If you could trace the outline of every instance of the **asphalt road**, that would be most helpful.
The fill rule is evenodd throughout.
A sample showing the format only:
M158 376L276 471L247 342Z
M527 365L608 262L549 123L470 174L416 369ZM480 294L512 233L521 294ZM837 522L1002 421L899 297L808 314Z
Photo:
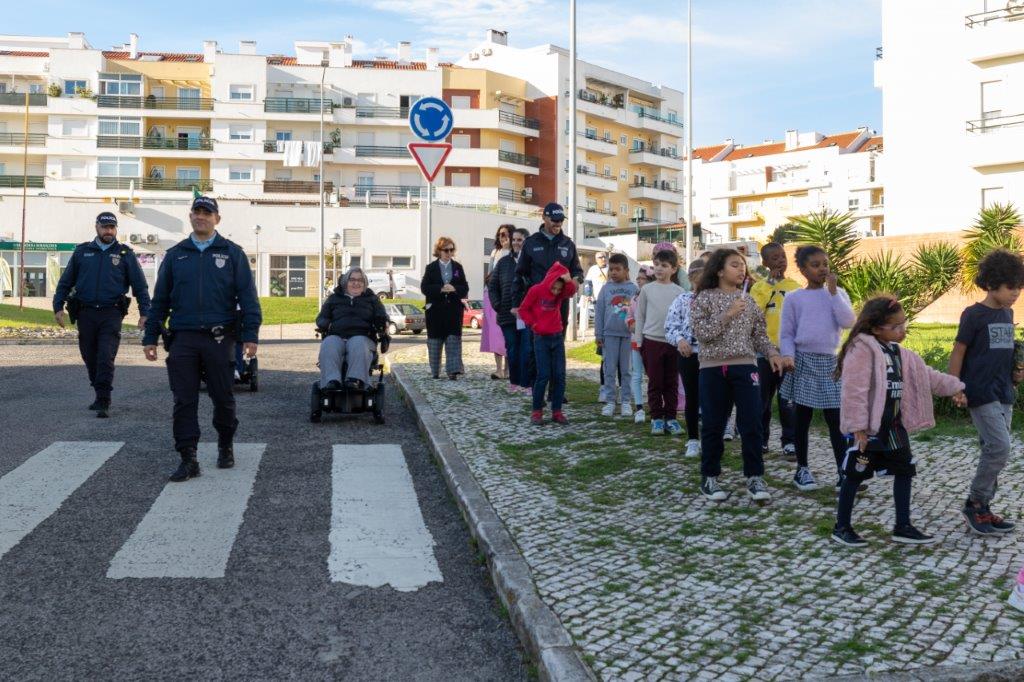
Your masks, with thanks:
M369 418L325 418L324 424L308 424L308 398L317 347L315 343L271 343L261 347L261 391L237 393L240 426L235 443L266 443L222 577L107 577L115 556L139 543L140 521L155 513L175 461L170 428L171 399L163 361L146 363L137 345L121 347L111 419L98 419L84 408L93 398L74 346L0 346L0 402L4 414L0 453L0 490L12 490L12 471L33 472L37 454L60 441L125 443L65 498L62 504L0 557L0 678L15 680L97 679L520 680L528 676L523 654L470 542L468 532L432 461L410 413L389 388L386 425L374 425ZM433 539L433 557L443 579L408 591L331 581L332 495L332 447L365 444L400 445L424 525ZM215 442L209 400L202 398L200 416L204 442ZM29 504L60 493L52 485L26 498ZM11 536L11 519L0 518L0 543ZM226 473L207 468L202 479L209 486ZM23 511L6 506L0 498L0 512L16 518ZM178 568L189 574L191 557L182 555ZM422 343L422 337L401 337L397 344Z

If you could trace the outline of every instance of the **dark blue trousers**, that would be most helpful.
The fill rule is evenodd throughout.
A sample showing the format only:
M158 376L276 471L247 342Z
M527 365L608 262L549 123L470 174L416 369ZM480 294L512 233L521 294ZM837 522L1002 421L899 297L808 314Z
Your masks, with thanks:
M564 398L566 385L566 364L564 338L560 333L551 335L534 335L534 351L537 375L533 388L532 407L534 411L543 409L545 392L550 382L551 388L550 394L552 411L561 411Z
M114 307L92 308L83 306L77 319L78 339L80 353L86 366L90 383L94 390L96 398L109 400L111 396L115 362L121 338L121 326L123 318L120 309Z
M177 331L174 335L166 361L170 385L174 397L173 420L173 432L176 450L188 447L197 447L200 437L198 410L200 371L205 370L207 390L214 405L213 424L218 434L218 444L222 446L231 445L237 426L235 397L233 391L235 359L235 339L226 335L219 343L206 331Z
M742 441L743 473L747 477L764 475L762 448L760 381L757 365L750 364L701 368L699 372L699 391L701 411L701 445L702 451L701 472L703 476L718 476L721 472L721 460L724 450L724 432L732 404L736 407L737 426Z

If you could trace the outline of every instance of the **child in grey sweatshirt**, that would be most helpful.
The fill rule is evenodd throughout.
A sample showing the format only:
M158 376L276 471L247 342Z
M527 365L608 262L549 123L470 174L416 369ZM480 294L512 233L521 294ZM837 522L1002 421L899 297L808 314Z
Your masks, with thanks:
M607 401L601 415L608 417L614 416L617 393L617 381L620 388L621 412L622 416L633 416L630 402L631 354L630 331L626 321L632 299L638 292L638 286L629 279L628 259L622 254L612 254L609 260L608 281L602 288L595 307L595 336L597 344L602 352L604 376L604 391Z

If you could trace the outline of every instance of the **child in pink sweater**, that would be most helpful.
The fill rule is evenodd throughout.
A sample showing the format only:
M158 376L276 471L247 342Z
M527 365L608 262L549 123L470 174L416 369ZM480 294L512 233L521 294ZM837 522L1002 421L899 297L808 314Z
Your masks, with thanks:
M837 519L832 536L837 543L859 548L867 543L851 527L851 513L858 486L873 475L892 475L896 520L892 533L892 541L909 544L932 544L936 539L916 529L910 522L911 479L917 471L910 448L909 433L934 427L932 395L952 396L956 406L965 407L964 385L958 378L933 370L915 353L898 345L906 336L907 319L899 302L892 297L877 297L866 302L838 356L836 374L842 379L840 428L847 436L847 451L841 466L844 476L837 507Z

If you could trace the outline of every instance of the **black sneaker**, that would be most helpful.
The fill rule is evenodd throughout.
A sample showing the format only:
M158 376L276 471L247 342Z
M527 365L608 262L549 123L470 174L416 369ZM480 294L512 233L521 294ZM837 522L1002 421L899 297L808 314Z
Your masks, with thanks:
M216 464L217 468L224 469L232 468L235 463L232 445L218 446L218 456Z
M991 511L989 506L985 505L984 509L988 516L988 521L993 528L998 533L1011 533L1015 528L1016 524L992 512Z
M891 537L894 542L906 544L924 545L936 543L937 539L933 536L922 533L912 525L894 526Z
M715 502L721 502L727 499L729 494L718 485L717 477L703 477L700 488L701 494L708 499Z
M961 511L967 523L970 530L976 534L984 536L994 535L998 532L993 526L990 521L991 516L988 512L984 505L976 506L969 500Z
M94 404L95 408L90 407L96 411L96 416L99 418L108 418L110 409L111 402L109 398L102 399L97 399Z
M841 528L835 525L831 536L833 541L848 547L855 547L859 548L867 546L867 542L849 526Z

